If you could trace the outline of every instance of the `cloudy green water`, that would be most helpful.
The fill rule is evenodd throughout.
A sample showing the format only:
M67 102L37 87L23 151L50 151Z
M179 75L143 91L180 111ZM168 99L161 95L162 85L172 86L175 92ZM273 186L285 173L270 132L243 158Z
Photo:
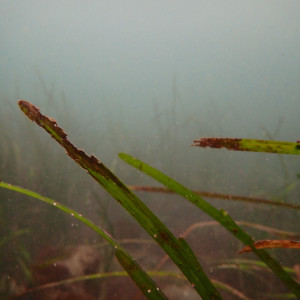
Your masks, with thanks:
M92 193L82 192L86 188L96 190L80 169L73 165L47 136L28 121L16 107L18 98L28 100L40 107L42 112L55 118L65 129L74 143L89 153L93 153L116 171L128 184L153 183L137 173L117 158L117 152L127 152L144 160L192 188L215 192L270 197L282 196L288 185L294 183L285 200L297 203L300 189L296 176L300 169L298 157L242 153L194 148L188 146L196 139L203 136L217 136L274 139L290 141L299 140L300 79L300 5L298 1L91 1L0 1L0 20L1 35L0 58L1 125L9 130L1 139L6 151L1 160L0 178L56 197L67 198L70 205L93 212L96 204L90 199L85 206L78 195L92 198ZM175 198L172 210L166 197L155 196L155 202L147 195L148 204L171 226L186 228L189 220L199 221L194 209ZM255 221L255 207L214 201L217 206L228 208L236 218L249 212ZM280 222L276 219L266 220L267 224L289 229L297 229L296 216L285 213ZM112 221L126 217L116 204L112 204ZM10 153L8 144L13 142L17 159L6 164ZM45 178L42 184L29 178ZM174 215L178 224L171 223ZM36 170L29 169L36 163ZM46 154L46 166L42 161ZM32 132L35 138L31 141Z

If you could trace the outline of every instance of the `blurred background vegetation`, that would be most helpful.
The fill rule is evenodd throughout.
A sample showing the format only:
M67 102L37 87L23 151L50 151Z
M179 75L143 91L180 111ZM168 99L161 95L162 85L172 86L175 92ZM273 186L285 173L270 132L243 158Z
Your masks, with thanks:
M35 191L72 207L105 228L118 239L146 239L146 235L131 219L88 175L75 165L45 132L29 122L19 110L16 100L25 99L39 107L43 113L54 118L67 133L74 145L99 158L128 185L153 185L157 183L128 166L116 157L119 152L128 153L141 159L192 189L218 193L265 198L299 204L300 188L299 184L300 162L298 157L272 154L244 153L189 147L195 138L216 136L282 140L295 142L299 140L300 50L299 38L300 6L298 1L263 1L223 2L193 1L188 5L182 2L149 3L113 1L93 2L87 5L71 1L53 1L43 4L32 1L20 2L16 6L12 1L4 0L0 5L1 44L0 51L0 179ZM31 269L44 249L51 246L62 248L72 245L88 244L97 246L102 243L96 235L69 217L34 200L0 189L0 241L1 257L0 286L4 299L12 285L32 286ZM255 299L262 299L261 293L276 286L278 293L285 290L272 276L226 268L221 270L214 267L230 258L236 258L241 245L217 226L207 226L192 232L187 239L212 277L232 284L239 277L236 287ZM290 209L213 199L207 199L216 207L225 209L237 220L252 222L288 231L299 232L299 212ZM211 220L177 195L137 193L177 236L196 223ZM148 256L140 254L145 268L155 268L163 254L152 245L144 243ZM284 265L293 267L299 262L295 250L269 250ZM99 247L106 263L101 266L106 270L112 269L110 249ZM268 233L248 227L247 231L257 239L270 238ZM125 246L137 253L136 244L129 243ZM258 281L262 277L267 279L259 286Z

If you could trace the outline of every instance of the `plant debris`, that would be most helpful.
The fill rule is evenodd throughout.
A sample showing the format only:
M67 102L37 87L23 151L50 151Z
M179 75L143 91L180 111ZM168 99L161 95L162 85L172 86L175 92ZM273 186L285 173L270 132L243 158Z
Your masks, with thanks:
M260 240L253 243L253 245L256 249L275 248L283 248L296 249L300 249L300 243L299 241L287 240ZM249 246L247 246L238 252L240 253L251 252L252 250L253 249Z
M192 146L206 147L217 148L225 148L229 150L242 151L264 152L266 153L295 154L300 155L300 146L297 140L297 143L289 142L276 141L260 140L252 139L230 138L224 138L205 137L194 141L194 145L193 143Z

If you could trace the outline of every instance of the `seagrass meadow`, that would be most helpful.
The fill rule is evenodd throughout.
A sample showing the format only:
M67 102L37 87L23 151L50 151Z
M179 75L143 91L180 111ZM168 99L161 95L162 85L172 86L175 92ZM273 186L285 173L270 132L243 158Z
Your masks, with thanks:
M15 1L1 0L0 5L0 119L0 299L23 300L115 300L167 299L175 300L218 299L241 300L300 299L300 221L300 139L299 135L300 55L300 1L205 1L173 2L113 1Z
M242 287L236 287L236 281L232 279L228 282L228 274L233 265L243 274L235 274L239 279L254 266L259 275L266 272L273 273L274 279L282 282L282 291L275 289L272 283L269 293L264 290L264 294L256 287L251 296L260 294L260 297L300 297L300 286L297 280L299 270L295 262L294 268L284 267L263 249L281 248L286 251L291 249L300 250L300 243L293 239L298 237L297 233L268 227L258 223L246 222L242 220L235 222L226 210L216 208L201 197L201 192L190 190L158 170L127 154L118 154L121 159L163 184L167 189L159 189L150 186L144 187L134 186L128 187L94 156L88 156L84 151L77 148L69 141L67 135L54 119L42 114L35 105L20 99L19 106L29 119L46 130L66 151L67 155L84 169L124 208L162 249L166 253L153 269L147 271L133 258L122 244L123 240L118 241L109 233L90 219L85 217L80 213L57 201L34 192L5 182L0 182L0 187L37 199L63 212L81 222L76 227L82 224L87 226L110 244L112 250L108 257L100 251L96 251L97 245L90 247L90 242L66 248L61 252L55 247L48 245L46 250L38 254L38 260L34 264L30 260L30 250L21 243L17 243L18 250L17 260L22 262L23 277L19 293L15 289L13 299L43 298L52 297L59 298L76 297L92 299L100 297L120 297L116 291L117 282L114 287L94 283L104 278L131 278L141 292L130 287L130 292L126 289L120 292L123 298L133 297L132 291L138 299L143 295L148 299L168 299L161 286L170 289L175 277L182 280L182 289L186 284L185 293L189 297L196 297L196 293L203 299L223 299L223 296L249 299ZM257 256L256 260L252 259L226 258L212 268L226 270L227 275L223 277L209 278L197 257L186 240L192 230L197 227L208 227L212 225L222 226L245 246L238 253L252 252ZM200 222L192 224L177 238L151 210L133 193L130 189L151 192L176 193L192 203L217 222ZM263 152L295 155L300 154L299 143L225 138L204 138L195 141L195 146L220 148L224 147L230 150ZM277 202L271 200L233 196L237 201L288 209L295 211L300 209L297 204ZM11 249L10 242L30 233L32 229L24 228L14 231L7 227L8 233L2 240L2 248ZM240 225L260 230L264 233L278 235L285 238L255 240ZM168 259L173 261L181 272L161 269ZM231 200L231 196L203 193L210 198L219 198ZM109 269L114 265L113 260L117 260L126 272ZM124 243L143 244L145 240L127 239ZM100 265L108 262L107 269L98 273ZM149 256L153 253L151 248L142 249L133 253L150 251ZM159 278L159 284L152 280L151 276ZM106 222L110 223L109 213L106 217ZM175 297L182 297L177 290ZM109 224L112 232L115 225ZM9 281L15 280L13 274ZM224 255L229 249L224 249ZM216 246L212 241L211 247Z

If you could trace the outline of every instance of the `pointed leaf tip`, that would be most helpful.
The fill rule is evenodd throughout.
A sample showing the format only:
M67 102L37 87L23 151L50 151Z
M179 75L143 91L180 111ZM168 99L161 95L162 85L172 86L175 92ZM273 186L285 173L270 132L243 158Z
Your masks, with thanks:
M24 100L20 100L19 99L18 104L20 108L26 115L30 120L34 121L38 122L37 121L41 115L39 108L29 102L28 102Z

